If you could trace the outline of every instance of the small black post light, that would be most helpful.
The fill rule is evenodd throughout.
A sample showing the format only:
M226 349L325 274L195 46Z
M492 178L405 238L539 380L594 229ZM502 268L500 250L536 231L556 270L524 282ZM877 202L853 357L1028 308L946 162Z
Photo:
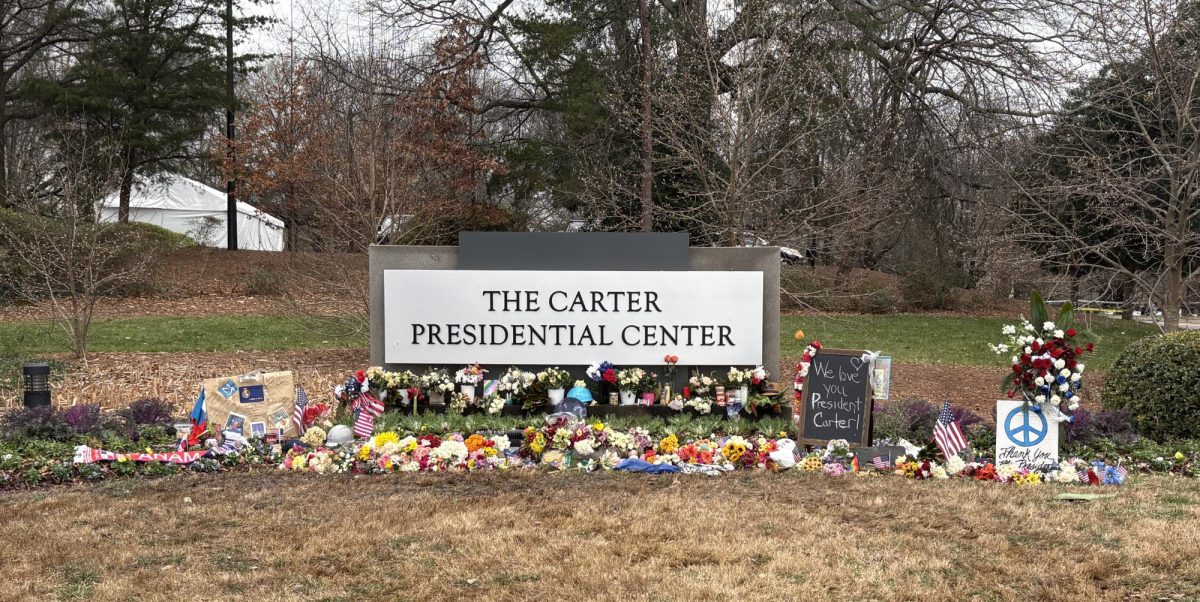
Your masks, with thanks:
M50 380L50 367L48 363L40 362L28 362L23 364L24 403L25 407L42 406L47 406L51 404Z

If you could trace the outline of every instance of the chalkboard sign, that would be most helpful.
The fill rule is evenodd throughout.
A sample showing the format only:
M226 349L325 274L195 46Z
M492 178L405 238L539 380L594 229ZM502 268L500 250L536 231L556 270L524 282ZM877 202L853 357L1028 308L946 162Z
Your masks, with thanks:
M813 358L804 383L799 411L800 441L811 444L821 444L833 439L844 439L856 446L869 446L869 425L872 409L871 380L870 362L862 358L863 351L821 349Z

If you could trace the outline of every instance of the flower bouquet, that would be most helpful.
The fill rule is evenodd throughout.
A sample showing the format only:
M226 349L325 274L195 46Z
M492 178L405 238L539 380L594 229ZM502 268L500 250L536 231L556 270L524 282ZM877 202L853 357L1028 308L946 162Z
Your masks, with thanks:
M424 391L429 400L429 403L438 404L445 404L445 394L454 391L455 385L455 381L446 370L438 368L429 367L426 371L419 379L419 385Z
M611 393L618 392L617 371L612 363L607 361L602 361L591 365L585 372L588 377L594 384L595 388L594 392L596 397L602 402L608 400Z
M481 383L483 379L483 375L488 372L477 363L463 367L455 373L455 380L460 386L461 392L473 398L475 395L476 386Z
M387 402L389 398L399 405L407 406L411 401L420 383L419 378L412 372L407 370L401 371L388 371L376 366L368 368L365 372L370 387L376 394L381 401Z
M618 370L616 377L617 383L620 389L622 405L633 405L637 403L637 395L653 394L657 387L657 376L639 367Z
M1090 333L1078 331L1073 325L1074 312L1070 302L1062 306L1055 320L1050 320L1046 304L1038 292L1034 291L1031 296L1031 320L1022 318L1022 325L1004 325L1001 333L1009 338L1006 342L990 345L996 354L1012 353L1009 371L1005 373L1000 387L1010 399L1020 397L1026 405L1037 404L1037 410L1056 423L1071 419L1060 410L1064 401L1068 410L1075 410L1079 404L1079 396L1085 364L1080 360L1094 349Z
M531 387L537 380L535 373L523 371L516 367L511 367L500 377L497 387L498 392L507 397L514 397L522 394Z
M539 383L546 387L550 405L553 406L562 401L565 395L565 390L567 386L571 382L569 372L558 367L551 367L536 374L536 378Z

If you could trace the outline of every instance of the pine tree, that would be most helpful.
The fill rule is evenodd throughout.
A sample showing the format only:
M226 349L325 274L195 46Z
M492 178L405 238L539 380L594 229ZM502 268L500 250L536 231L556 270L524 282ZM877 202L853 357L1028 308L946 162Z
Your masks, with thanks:
M61 83L45 83L42 94L56 111L77 121L94 139L103 140L106 150L120 161L120 198L118 221L128 222L131 188L137 177L151 176L195 158L201 153L196 143L233 99L227 97L225 82L224 2L220 0L116 0L96 16L97 32ZM244 31L263 22L259 19L235 19L235 30ZM242 73L253 56L236 56L233 68Z

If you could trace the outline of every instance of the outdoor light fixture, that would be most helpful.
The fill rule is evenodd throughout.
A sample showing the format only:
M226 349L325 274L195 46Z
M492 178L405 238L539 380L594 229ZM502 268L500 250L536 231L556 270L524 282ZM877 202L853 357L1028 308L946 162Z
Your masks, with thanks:
M24 402L25 407L40 406L47 406L51 404L50 379L50 365L43 362L29 362L23 364Z

